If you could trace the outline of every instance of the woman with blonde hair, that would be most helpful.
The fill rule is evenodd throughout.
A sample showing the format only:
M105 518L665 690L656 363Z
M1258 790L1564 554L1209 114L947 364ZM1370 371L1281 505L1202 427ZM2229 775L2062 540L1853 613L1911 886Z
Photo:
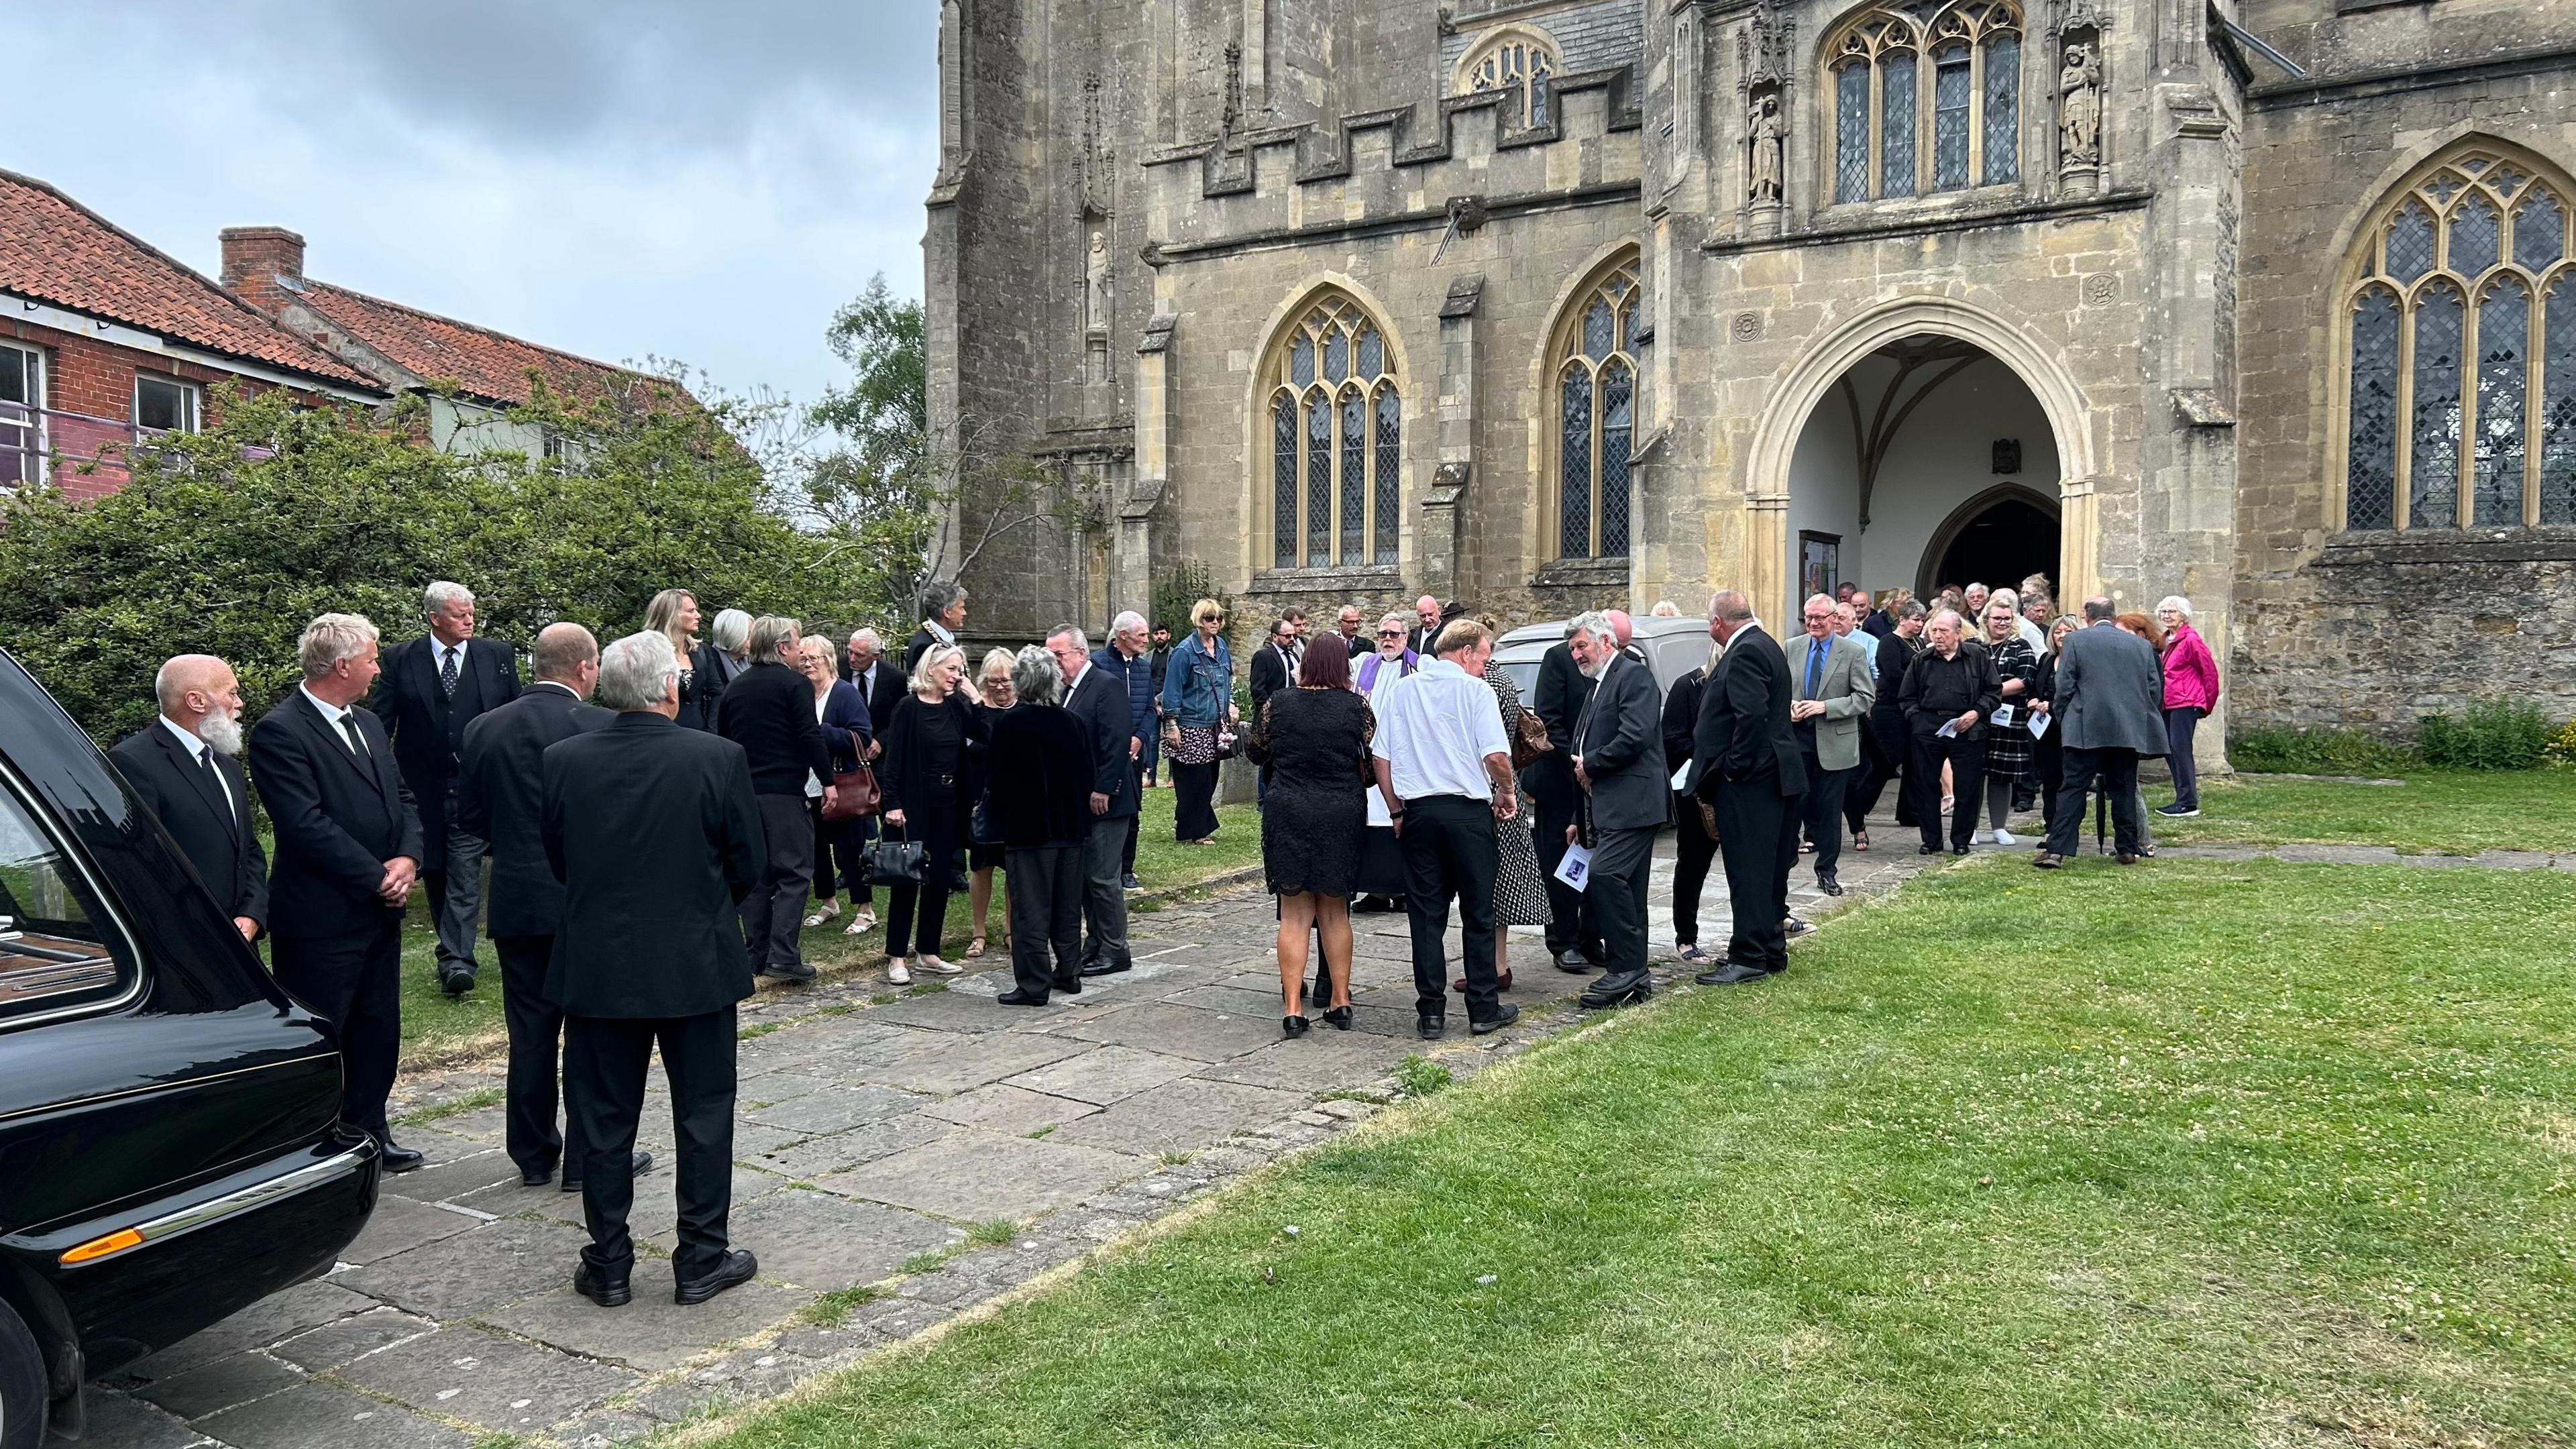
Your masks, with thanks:
M971 959L986 956L989 913L994 891L994 869L1003 863L1004 847L989 796L990 775L978 768L979 785L968 830L970 930L971 938L965 956ZM987 651L977 671L980 695L991 722L998 723L998 716L1016 707L1018 702L1014 685L1015 652L997 646ZM1008 880L1004 880L1003 909L1006 938L1009 921Z
M976 789L977 748L989 738L985 709L974 684L966 679L962 649L934 642L918 658L907 695L898 703L881 735L883 754L879 767L881 818L890 836L920 842L925 848L921 881L891 887L887 921L888 979L895 984L909 984L911 958L933 973L954 976L964 968L944 961L939 954L955 856L965 841Z
M645 616L645 630L665 635L671 643L680 666L681 702L677 722L698 730L713 730L711 682L702 685L695 658L700 612L697 602L690 590L675 587L661 590L649 601Z
M1219 824L1212 804L1219 768L1221 735L1239 720L1232 693L1230 653L1222 631L1226 616L1223 607L1212 599L1200 599L1191 610L1192 633L1170 652L1161 699L1163 707L1162 741L1172 762L1176 793L1175 839L1186 846L1210 844Z
M805 635L799 645L798 666L812 684L817 718L830 754L835 777L856 770L869 745L872 728L864 699L854 686L838 677L834 647L828 635ZM809 771L805 791L815 836L813 896L818 904L802 919L803 928L819 927L839 915L836 877L850 885L855 907L861 882L861 821L824 819L823 787L834 782Z

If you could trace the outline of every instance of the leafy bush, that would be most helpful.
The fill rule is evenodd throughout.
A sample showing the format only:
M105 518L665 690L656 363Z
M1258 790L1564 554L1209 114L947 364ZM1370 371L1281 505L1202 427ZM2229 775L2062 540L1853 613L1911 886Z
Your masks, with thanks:
M2545 750L2545 754L2549 759L2562 763L2576 764L2576 718L2571 718L2551 739Z
M1232 616L1233 600L1219 589L1212 570L1203 560L1182 559L1159 571L1153 585L1149 626L1171 629L1175 641L1187 636L1192 627L1190 611L1199 599L1213 599Z
M2242 771L2350 775L2385 775L2399 773L2420 763L2412 751L2363 732L2349 729L2299 729L2267 727L2245 731L2230 743L2229 757L2234 767Z
M2420 726L2419 747L2426 764L2439 768L2471 770L2527 770L2539 766L2551 741L2551 730L2539 706L2527 701L2496 698L2473 702L2456 722L2446 712L2424 716Z

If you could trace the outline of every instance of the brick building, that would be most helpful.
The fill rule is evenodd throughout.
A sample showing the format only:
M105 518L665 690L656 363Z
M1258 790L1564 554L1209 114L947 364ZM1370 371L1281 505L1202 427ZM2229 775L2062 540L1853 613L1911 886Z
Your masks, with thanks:
M971 570L980 626L1017 632L1146 600L1156 570L1193 558L1252 608L1398 602L1423 589L1522 619L1744 586L1774 622L1819 584L1932 586L2050 574L2063 601L2101 589L2136 607L2186 593L2227 673L2233 722L2408 727L2422 712L2501 692L2576 711L2576 0L1143 0L1125 7L942 0L939 174L928 203L926 314L933 422L1011 428L1094 497L1104 530L1026 529Z

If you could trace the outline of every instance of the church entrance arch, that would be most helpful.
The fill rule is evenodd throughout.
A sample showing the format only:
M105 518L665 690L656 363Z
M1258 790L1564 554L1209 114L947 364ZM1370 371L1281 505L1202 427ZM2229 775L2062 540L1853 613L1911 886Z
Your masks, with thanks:
M1794 619L1799 597L1823 577L1876 590L1902 585L1922 595L1946 583L2017 584L2026 573L2047 573L2064 599L2098 587L2093 488L2094 450L2091 415L2070 379L2024 332L1973 306L1947 299L1920 298L1878 305L1826 336L1784 377L1756 431L1749 478L1753 588L1758 609Z

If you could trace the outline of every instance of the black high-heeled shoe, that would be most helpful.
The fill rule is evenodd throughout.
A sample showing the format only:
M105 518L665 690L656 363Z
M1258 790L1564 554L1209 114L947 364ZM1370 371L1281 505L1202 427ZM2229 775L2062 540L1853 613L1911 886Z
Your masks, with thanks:
M1331 1008L1324 1013L1324 1020L1338 1030L1348 1031L1352 1029L1353 1017L1351 1005L1347 1005Z
M1307 1018L1297 1015L1284 1016L1282 1023L1283 1038L1292 1039L1304 1036L1312 1027Z

